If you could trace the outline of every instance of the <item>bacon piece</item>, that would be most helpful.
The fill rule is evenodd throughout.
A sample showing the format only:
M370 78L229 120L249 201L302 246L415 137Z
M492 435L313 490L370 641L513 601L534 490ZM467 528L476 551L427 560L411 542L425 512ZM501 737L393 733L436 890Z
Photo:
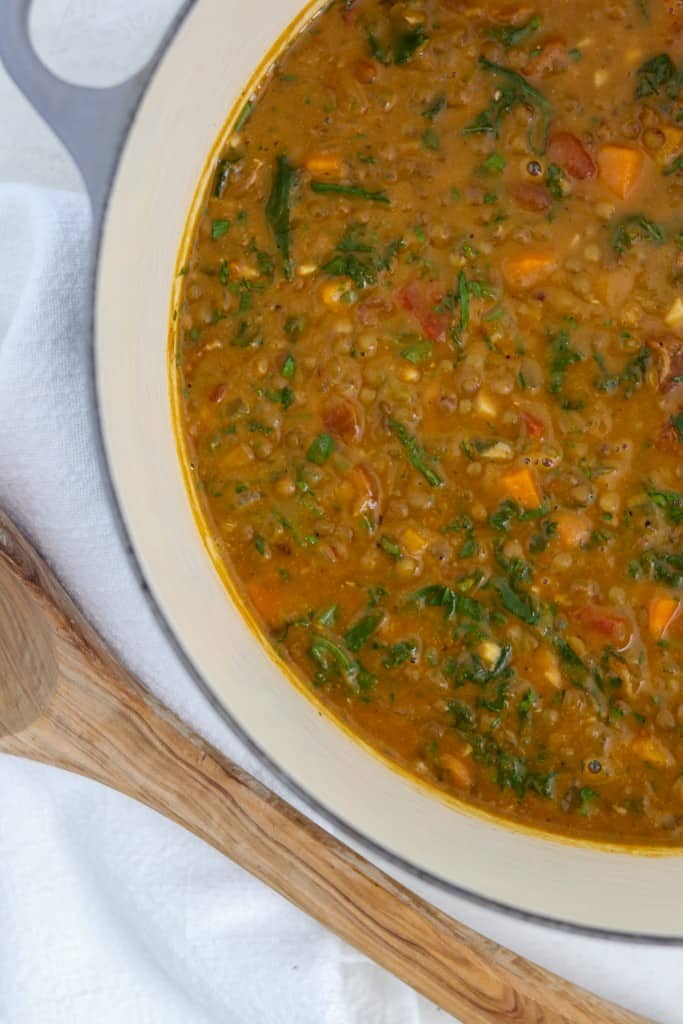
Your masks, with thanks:
M659 338L650 339L647 343L655 358L658 371L660 392L667 392L683 381L683 339L675 335L665 335Z
M544 212L550 209L552 205L552 198L546 187L540 183L517 181L509 184L507 190L511 197L524 209L536 212Z
M368 59L358 59L353 66L353 71L355 79L363 84L370 84L377 78L378 72L378 67L375 61Z
M355 20L359 9L363 4L364 0L344 0L341 9L342 19L347 25L352 24Z
M676 454L683 451L681 444L681 437L673 420L667 422L661 430L655 442L655 446L658 451L668 454ZM679 411L683 412L683 409Z
M223 401L227 393L227 386L223 381L214 387L209 393L207 397L210 402L217 404Z
M611 608L607 608L595 605L591 605L568 611L568 617L587 631L595 636L606 639L620 648L627 646L630 641L632 633L631 626L625 617Z
M545 435L546 426L543 420L539 418L527 411L523 411L521 415L528 437L541 438Z
M375 521L379 520L381 514L382 500L382 489L378 474L366 463L359 463L350 470L350 477L356 493L356 500L354 504L354 514L359 515L371 515Z
M542 76L564 70L569 66L571 60L564 40L556 38L546 40L543 45L540 53L533 57L526 66L525 73L529 76Z
M420 325L425 334L434 341L445 341L450 319L446 312L438 312L436 308L443 299L443 292L439 286L424 288L417 282L413 282L403 287L400 296L403 307L413 315Z
M394 310L394 303L390 300L383 298L374 298L358 303L356 310L358 318L364 326L374 326L382 319L390 315Z
M549 161L559 165L570 177L581 180L593 178L597 170L596 164L591 155L578 138L569 132L562 131L554 134L550 138L547 149L547 156Z
M323 407L322 417L325 428L331 434L348 442L359 438L362 433L362 411L350 399L343 397L334 397Z

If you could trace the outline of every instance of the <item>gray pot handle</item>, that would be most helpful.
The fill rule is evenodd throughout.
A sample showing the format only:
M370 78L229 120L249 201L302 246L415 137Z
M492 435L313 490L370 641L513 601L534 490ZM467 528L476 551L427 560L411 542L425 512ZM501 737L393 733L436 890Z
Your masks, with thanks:
M0 59L15 83L64 144L76 162L90 196L96 231L99 226L123 140L152 71L165 47L166 38L154 56L143 69L119 85L106 88L81 87L70 84L56 76L44 65L34 49L29 33L28 16L32 0L0 0ZM166 37L170 37L191 3L187 3Z

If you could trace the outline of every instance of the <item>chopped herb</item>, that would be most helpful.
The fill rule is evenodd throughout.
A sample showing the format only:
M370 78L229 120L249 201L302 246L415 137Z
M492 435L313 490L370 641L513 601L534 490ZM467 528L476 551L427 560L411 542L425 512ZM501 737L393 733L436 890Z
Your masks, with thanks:
M440 487L444 481L428 463L425 451L415 436L409 433L405 426L394 419L390 419L388 425L390 430L402 445L409 462L420 472L432 487Z
M213 196L217 198L221 197L231 172L233 166L233 162L227 159L220 159L217 164L216 174L214 183Z
M385 588L381 586L368 587L368 608L372 608L376 607L382 598L386 596L386 592Z
M338 604L334 604L325 609L316 616L316 622L320 625L326 628L329 628L335 625L338 609Z
M550 393L557 394L562 391L564 384L564 377L567 369L572 365L581 361L583 357L581 353L570 345L569 333L565 328L550 337L551 344L550 349L551 353L550 372Z
M294 376L296 368L296 363L294 358L291 354L287 354L283 363L281 373L287 379L292 379Z
M288 317L284 327L285 333L291 342L296 342L306 326L306 317L303 315L294 315Z
M520 699L518 706L518 717L523 721L527 719L535 706L538 696L533 690L529 688L525 692Z
M616 253L621 255L630 249L633 243L638 240L647 241L657 244L662 244L665 240L664 229L642 214L633 214L623 218L614 225L612 236L612 245Z
M261 556L264 556L266 552L266 543L264 538L260 535L256 535L254 538L254 545L256 549Z
M508 581L501 577L494 577L490 583L497 592L504 608L521 620L529 624L535 624L539 617L539 611L535 606L530 595L515 590Z
M460 309L460 325L462 332L466 329L469 323L469 290L467 280L464 271L460 270L458 277L458 294Z
M283 260L285 277L291 277L292 270L290 256L290 244L291 238L290 213L291 193L297 177L297 172L289 162L286 156L281 154L277 158L275 171L268 200L266 206L266 216Z
M497 772L496 781L501 789L508 788L512 789L520 800L524 798L528 790L547 798L552 796L555 772L543 773L529 771L526 757L506 755L500 752L497 759Z
M662 170L662 174L666 176L683 173L683 156L677 156Z
M551 520L544 520L541 525L540 531L531 537L529 543L529 552L535 554L546 550L550 540L556 535L557 529L557 523Z
M373 31L368 31L367 36L372 55L378 61L386 65L393 63L399 65L407 63L428 38L423 25L418 25L405 31L395 33L388 43L382 43Z
M382 550L389 555L392 559L397 560L402 557L401 549L397 541L393 538L387 535L382 535L379 540L379 545Z
M344 634L344 641L347 647L356 654L362 648L384 619L384 612L376 611L365 615L352 627Z
M403 243L401 239L388 243L382 252L378 252L368 239L366 225L351 225L337 244L336 253L320 268L331 276L351 277L356 288L361 289L376 283L379 274L390 268L395 257Z
M428 341L418 341L409 345L400 352L401 357L414 364L420 363L430 358L432 354L433 348L432 343Z
M334 440L330 434L326 433L320 433L313 441L307 450L306 457L309 461L321 466L326 462L334 450L335 446Z
M446 98L444 94L440 94L434 98L422 113L422 116L429 120L433 120L444 108L446 104Z
M665 513L666 519L673 525L679 525L683 523L683 492L667 490L658 490L648 485L646 489L649 497L658 508L662 509Z
M408 603L420 609L427 607L440 607L444 609L444 615L447 620L460 615L478 622L483 618L484 608L479 602L458 591L454 588L439 584L433 584L422 588L412 594L408 599Z
M354 679L358 671L358 667L355 661L337 643L324 636L318 635L313 638L308 652L317 664L321 675L321 681L328 678L333 671L345 673L349 679Z
M579 813L585 816L589 814L592 803L598 798L598 793L594 791L591 787L583 786L579 791Z
M314 180L309 183L313 192L322 194L329 193L351 196L386 204L390 204L390 198L384 190L371 191L361 186Z
M434 151L439 149L439 137L433 128L429 126L423 133L421 137L421 141L423 148L429 149Z
M621 373L611 375L606 373L603 359L596 354L595 358L602 371L602 376L596 380L596 388L602 391L613 393L622 388L624 397L628 398L643 384L650 361L650 349L644 344L639 351L629 359Z
M294 394L287 385L280 389L267 390L262 394L270 401L282 405L283 409L287 409L294 403Z
M530 147L535 154L540 155L545 151L549 126L554 112L552 104L520 74L510 68L492 62L480 55L478 65L498 78L499 85L489 106L464 128L464 133L487 133L498 134L498 130L503 119L516 105L523 105L535 113L529 125L528 140Z
M231 339L230 344L235 347L243 348L250 347L256 347L262 344L263 339L257 328L252 328L247 320L242 320L239 324L237 330Z
M212 240L217 240L224 236L230 228L230 220L222 219L216 220L215 218L212 222L211 231L211 236Z
M505 645L500 651L494 663L490 668L477 653L471 653L451 661L447 664L444 671L455 687L460 687L469 682L483 687L500 678L509 679L513 671L508 667L512 649L510 645Z
M681 75L668 54L664 53L656 56L647 61L637 70L638 82L635 95L640 99L655 96L663 95L672 100L677 99L681 88Z
M383 666L390 669L398 667L409 661L416 660L417 648L415 641L410 640L408 641L400 641L389 646L382 661Z
M520 45L528 40L541 26L542 22L540 16L533 16L530 20L521 26L508 25L492 26L488 29L488 35L495 39L499 42L507 49Z
M248 100L244 105L234 125L234 129L237 133L242 129L249 119L253 110L254 104L252 100Z
M570 668L579 669L587 671L587 667L583 661L576 653L565 638L555 634L552 638L553 642L562 662Z
M504 155L495 151L487 157L478 168L476 174L483 175L490 173L495 174L500 174L506 167L507 161Z
M546 184L549 191L553 198L560 200L565 197L566 179L563 169L555 164L550 164L547 169L546 174Z
M499 531L507 531L514 519L521 522L541 518L549 512L548 506L544 505L534 509L526 509L509 499L506 499L499 505L497 510L490 517L489 522L492 527Z
M671 423L677 433L679 442L683 443L683 412L679 412L676 416L672 417Z

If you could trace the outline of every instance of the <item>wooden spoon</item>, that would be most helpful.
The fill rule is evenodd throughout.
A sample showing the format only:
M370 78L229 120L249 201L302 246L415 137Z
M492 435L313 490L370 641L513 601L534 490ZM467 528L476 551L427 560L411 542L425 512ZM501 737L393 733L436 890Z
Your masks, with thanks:
M466 1024L492 1024L504 1021L533 1024L643 1024L643 1018L607 1003L461 925L402 886L296 811L195 734L156 700L116 662L36 552L0 512L0 750L85 775L137 799L201 837L348 942Z

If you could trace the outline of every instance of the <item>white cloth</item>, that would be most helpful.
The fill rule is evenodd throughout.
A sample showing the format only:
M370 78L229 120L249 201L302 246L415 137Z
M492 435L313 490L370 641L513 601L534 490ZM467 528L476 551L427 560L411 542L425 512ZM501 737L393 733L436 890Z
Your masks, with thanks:
M445 1016L198 840L145 808L85 779L5 757L0 760L0 1024L427 1024L446 1020ZM87 259L88 211L83 196L14 186L0 187L0 503L42 551L68 589L113 648L156 694L248 770L274 785L267 772L229 730L183 670L140 593L117 536L97 468L84 359L89 339ZM587 938L520 921L401 878L456 916L569 978L667 1024L683 1022L683 950Z

